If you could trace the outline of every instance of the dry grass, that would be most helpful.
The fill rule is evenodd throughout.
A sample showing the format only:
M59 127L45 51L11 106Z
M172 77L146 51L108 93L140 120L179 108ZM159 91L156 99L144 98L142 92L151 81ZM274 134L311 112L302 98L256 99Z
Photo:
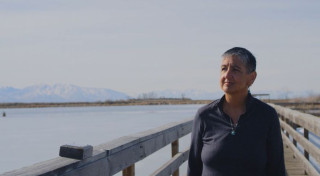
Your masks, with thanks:
M201 100L181 99L131 99L129 100L112 101L98 102L78 102L58 103L4 103L0 104L0 108L33 108L54 107L75 107L94 106L119 106L140 105L163 105L184 104L206 104L211 102L211 100Z
M267 101L269 102L283 106L306 113L308 113L316 116L320 116L320 95L315 95L317 96L313 96L298 98L290 99L272 100Z

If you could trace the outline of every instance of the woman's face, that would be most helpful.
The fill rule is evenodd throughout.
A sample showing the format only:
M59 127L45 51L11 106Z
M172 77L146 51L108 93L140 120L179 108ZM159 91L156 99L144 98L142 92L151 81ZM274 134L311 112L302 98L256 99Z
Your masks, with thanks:
M231 57L227 57L222 60L221 68L220 81L220 86L223 91L227 94L247 93L249 87L254 81L256 76L256 72L248 73L245 64L236 56L229 56Z

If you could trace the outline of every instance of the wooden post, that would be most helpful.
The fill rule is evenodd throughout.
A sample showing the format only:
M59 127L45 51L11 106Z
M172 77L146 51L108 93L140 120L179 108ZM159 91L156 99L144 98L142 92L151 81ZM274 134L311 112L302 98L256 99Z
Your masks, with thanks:
M134 164L130 166L123 170L122 173L123 176L135 176L135 165Z
M297 125L292 122L291 124L292 128L296 131L297 127ZM293 138L293 143L297 148L297 143L296 139Z
M171 145L172 153L172 157L176 155L179 151L179 143L178 139L176 140L174 142L173 141ZM172 176L179 176L179 169L178 169L174 172L173 172Z
M309 140L309 132L305 127L304 130L304 137ZM309 153L305 150L304 149L304 154L305 158L309 161Z
M290 125L290 121L287 119L285 120L288 125ZM285 133L288 138L289 138L289 133L286 131Z
M285 120L284 116L283 116L279 114L278 114L281 120L284 121L285 121ZM284 128L281 126L280 125L282 132L284 132Z

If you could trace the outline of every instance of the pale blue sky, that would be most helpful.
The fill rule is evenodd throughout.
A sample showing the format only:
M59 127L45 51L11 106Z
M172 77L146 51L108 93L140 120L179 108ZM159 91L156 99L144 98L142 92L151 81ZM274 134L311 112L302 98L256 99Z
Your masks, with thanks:
M220 90L218 84L221 54L228 49L235 46L241 46L250 50L257 58L257 67L258 77L251 90L263 91L268 90L280 90L297 91L310 90L320 93L319 69L320 61L320 0L257 1L179 0L116 0L112 1L100 0L0 0L0 58L1 63L0 76L0 86L10 86L21 88L35 84L49 84L62 83L88 87L109 88L131 94L137 94L156 90L173 89L181 90L190 89L199 89L214 92Z

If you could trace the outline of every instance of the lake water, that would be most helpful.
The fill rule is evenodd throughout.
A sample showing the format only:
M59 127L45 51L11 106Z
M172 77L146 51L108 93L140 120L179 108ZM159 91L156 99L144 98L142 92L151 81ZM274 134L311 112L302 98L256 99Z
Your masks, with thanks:
M6 117L0 117L0 173L5 172L57 157L59 152L59 147L64 144L77 145L96 145L107 142L122 136L143 131L163 125L172 122L179 121L193 117L198 109L201 105L158 105L154 106L117 106L95 107L73 107L57 108L1 109L0 111L6 111ZM171 155L170 145L141 161L136 164L136 175L149 175L163 164L170 159ZM189 146L190 140L190 134L180 140L180 150L184 150ZM186 173L186 163L180 169L181 174Z

